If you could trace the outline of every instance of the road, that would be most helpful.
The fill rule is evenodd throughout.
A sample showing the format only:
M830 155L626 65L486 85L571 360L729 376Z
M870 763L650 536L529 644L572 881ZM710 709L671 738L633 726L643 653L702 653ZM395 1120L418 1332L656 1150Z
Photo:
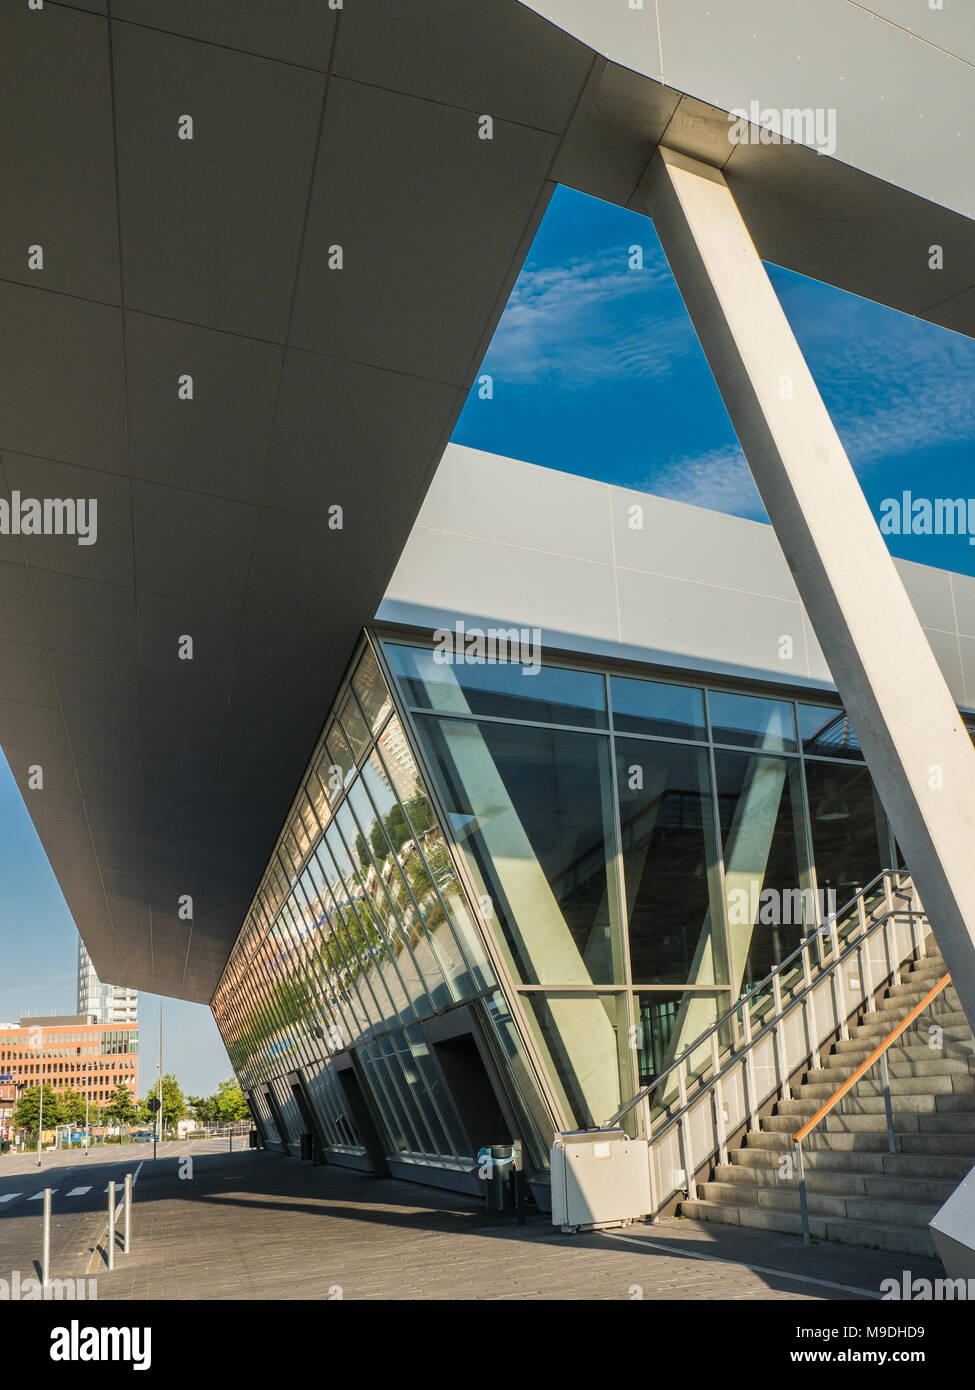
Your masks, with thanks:
M0 1280L37 1278L40 1270L42 1232L43 1190L49 1186L52 1190L51 1275L76 1278L105 1269L104 1246L108 1217L108 1182L116 1182L119 1203L126 1173L132 1173L136 1192L142 1173L154 1166L152 1144L92 1148L86 1156L80 1149L44 1153L40 1169L35 1153L13 1154L0 1157ZM228 1141L224 1139L170 1142L159 1146L156 1164L171 1170L175 1160L190 1155L221 1153L227 1151ZM239 1138L234 1143L242 1147L247 1141Z

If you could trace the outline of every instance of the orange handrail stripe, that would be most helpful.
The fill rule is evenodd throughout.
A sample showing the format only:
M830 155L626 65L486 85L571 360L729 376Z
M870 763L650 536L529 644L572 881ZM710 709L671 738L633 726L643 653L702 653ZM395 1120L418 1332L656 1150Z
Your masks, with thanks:
M897 1026L860 1065L838 1089L802 1127L793 1136L793 1143L799 1143L874 1064L890 1046L951 981L951 974L946 974L911 1010Z

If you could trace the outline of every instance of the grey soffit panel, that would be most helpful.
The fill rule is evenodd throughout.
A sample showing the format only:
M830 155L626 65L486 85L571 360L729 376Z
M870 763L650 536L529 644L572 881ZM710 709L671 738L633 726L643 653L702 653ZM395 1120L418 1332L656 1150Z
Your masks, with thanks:
M7 5L2 46L28 75L49 60L40 88L64 95L36 112L26 74L10 89L15 217L0 238L0 462L5 493L97 499L98 544L80 548L73 537L0 537L0 738L98 971L137 987L208 1002L359 631L376 608L551 190L550 165L591 63L590 53L514 3L411 6L417 34L452 31L459 54L459 10L484 25L485 43L464 53L464 82L449 51L417 50L399 73L396 43L376 48L374 71L366 29L315 0L273 13L264 4L121 1L112 7L47 4L33 28ZM468 82L497 120L494 143L478 141L475 109L459 99ZM334 38L347 19L343 76L327 78ZM329 280L328 247L344 237L347 260L341 281ZM27 270L26 247L45 243L45 273ZM192 923L177 916L180 894L194 896ZM181 115L194 116L193 141L176 138ZM194 661L179 661L177 641L193 636ZM327 528L332 505L343 507L344 530ZM44 788L29 787L29 769L44 764ZM522 71L513 77L502 58L517 50ZM192 377L192 400L180 399L178 384Z
M377 0L335 11L316 0L271 7L256 0L128 0L49 3L39 12L8 3L0 15L0 49L11 58L5 183L14 210L0 234L0 458L4 489L98 497L100 538L89 554L60 538L0 537L0 740L10 749L26 799L99 971L138 987L208 1001L360 629L376 611L556 178L603 197L638 206L640 177L661 136L717 162L725 117L702 101L611 64L514 0ZM739 148L726 166L765 256L971 332L975 305L963 266L975 263L973 224L829 159L788 146ZM608 565L566 559L565 625L601 631L615 607ZM944 279L929 284L912 261L920 236L950 249ZM849 226L884 225L883 254L866 238L829 234L832 216ZM56 758L44 793L26 788L26 768ZM624 644L640 641L639 603L628 612ZM175 640L193 634L195 663L178 662ZM44 272L27 269L27 245L45 245ZM178 893L194 894L193 923L177 918ZM341 504L346 529L328 531L328 509ZM180 116L194 117L194 140L177 139ZM481 115L494 118L493 141L477 138ZM520 607L511 575L497 598ZM191 402L176 392L183 376L193 377ZM334 245L343 248L343 269L328 265ZM655 53L655 25L640 30Z

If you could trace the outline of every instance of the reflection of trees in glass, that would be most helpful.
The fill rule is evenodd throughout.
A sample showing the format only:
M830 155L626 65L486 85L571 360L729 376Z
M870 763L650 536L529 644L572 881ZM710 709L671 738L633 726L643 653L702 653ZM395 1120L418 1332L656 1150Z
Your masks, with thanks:
M313 1030L323 1018L329 1032L347 1007L358 1022L361 1011L355 986L358 979L381 964L390 950L398 957L406 946L414 948L448 921L437 886L449 893L457 885L454 868L428 796L414 767L409 775L413 791L374 819L365 834L357 832L351 847L357 871L332 884L335 896L316 917L326 900L306 885L306 894L314 906L312 914L301 912L307 938L294 945L278 939L273 927L262 949L247 959L258 933L253 926L247 947L235 963L235 975L224 979L229 994L220 997L219 1016L238 1075L258 1069L264 1079L281 1071L276 1054L295 1045L289 1031L300 1025ZM292 885L280 879L272 889L270 879L263 887L275 920ZM246 1002L245 975L258 1005ZM237 1007L224 1007L231 998Z

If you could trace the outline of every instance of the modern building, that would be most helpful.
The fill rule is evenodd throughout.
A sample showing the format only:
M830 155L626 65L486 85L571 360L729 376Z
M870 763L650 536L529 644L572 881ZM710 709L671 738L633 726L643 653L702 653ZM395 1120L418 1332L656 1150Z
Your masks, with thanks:
M43 1084L59 1091L72 1090L88 1097L92 1104L104 1104L120 1084L127 1085L134 1099L138 1096L138 1031L132 1024L104 1024L88 1013L75 1015L21 1018L17 1026L7 1025L0 1026L0 1075L10 1076L12 1085L18 1092Z
M722 1045L710 1024L774 968L831 905L905 861L912 875L883 878L888 964L858 956L857 989L872 1004L879 972L894 990L924 906L969 1027L975 1023L975 755L960 711L973 711L973 581L892 561L763 264L779 265L971 337L975 335L975 187L970 179L974 36L964 7L810 5L483 0L212 6L124 0L111 7L7 6L2 18L12 116L0 269L0 446L10 500L0 556L0 741L99 977L211 1005L268 1140L290 1146L314 1132L333 1160L469 1188L474 1150L486 1139L519 1138L540 1200L555 1135L604 1120L673 1059ZM651 219L775 530L462 450L447 448L524 258L559 183ZM756 1095L788 1104L791 1072L816 1061L831 1027L847 1042L851 983L835 933L808 971L806 1054L775 973L774 1053L706 1094L717 1136L704 1139L684 1110L661 1201L727 1148L726 1126L757 1120ZM647 1110L637 1106L622 1122L646 1139ZM833 1014L811 1002L824 981L834 990ZM23 509L61 525L21 526ZM876 924L862 895L864 941Z
M771 527L450 445L384 599L355 652L214 998L214 1014L267 1139L297 1151L302 1132L318 1133L330 1161L475 1191L474 1155L482 1145L520 1138L537 1197L545 1204L549 1150L557 1133L603 1124L859 890L904 860ZM959 706L975 711L975 579L900 561L897 566Z
M78 959L77 1009L79 1013L94 1016L99 1023L138 1025L138 991L123 986L108 984L100 980L82 939L79 935Z

